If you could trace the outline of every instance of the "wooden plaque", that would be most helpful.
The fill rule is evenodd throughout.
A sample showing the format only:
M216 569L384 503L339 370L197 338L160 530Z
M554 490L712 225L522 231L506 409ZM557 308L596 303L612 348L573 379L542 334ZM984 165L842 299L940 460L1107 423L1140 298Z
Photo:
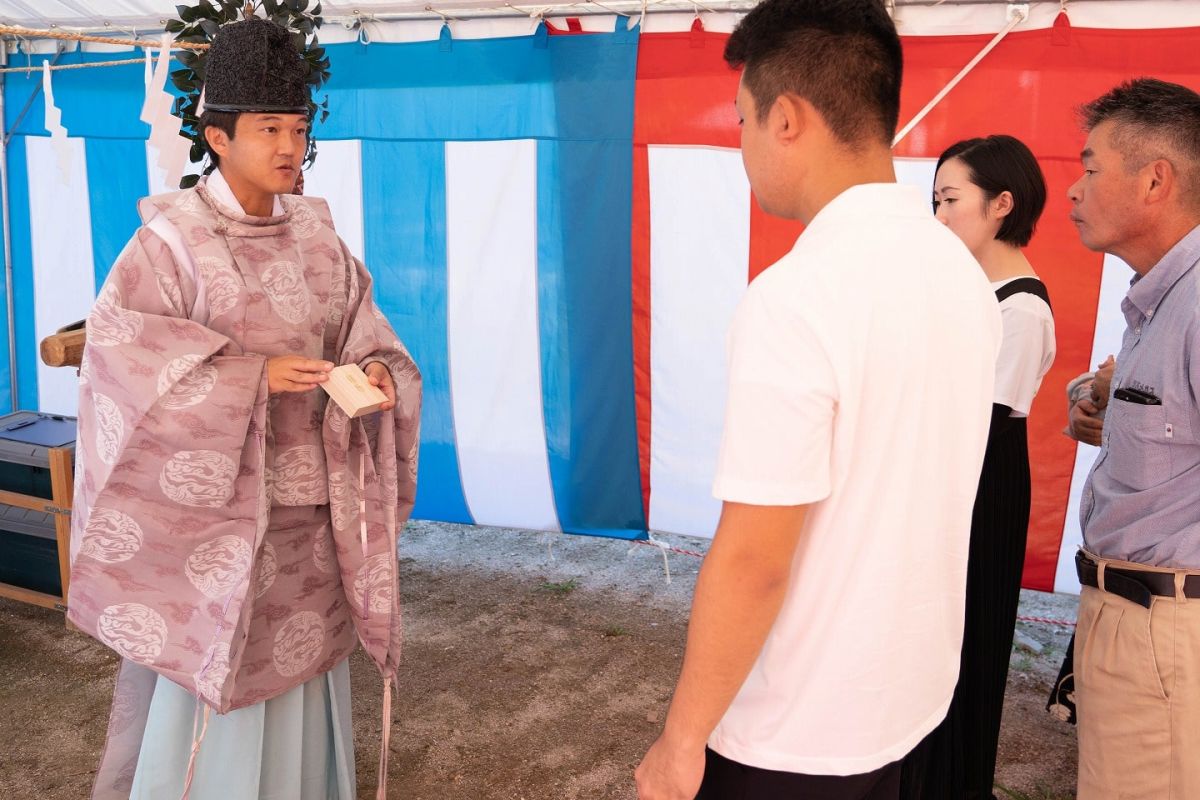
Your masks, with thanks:
M320 385L349 417L354 418L378 411L387 398L382 390L370 384L367 376L363 370L354 363L334 368L329 374L328 380Z

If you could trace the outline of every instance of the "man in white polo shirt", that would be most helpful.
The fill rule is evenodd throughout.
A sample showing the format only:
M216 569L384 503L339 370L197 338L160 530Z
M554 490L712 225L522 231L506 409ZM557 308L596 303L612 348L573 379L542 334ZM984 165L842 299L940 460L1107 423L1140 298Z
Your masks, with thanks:
M956 683L961 643L970 519L988 430L1000 321L994 295L965 246L930 214L926 192L896 184L890 150L898 115L902 62L899 38L880 0L766 0L747 15L728 42L724 56L731 66L744 68L736 102L743 123L742 152L751 187L764 210L808 225L792 251L752 283L730 327L726 423L714 491L726 504L697 585L683 667L663 732L635 773L641 800L898 798L900 760L943 719Z

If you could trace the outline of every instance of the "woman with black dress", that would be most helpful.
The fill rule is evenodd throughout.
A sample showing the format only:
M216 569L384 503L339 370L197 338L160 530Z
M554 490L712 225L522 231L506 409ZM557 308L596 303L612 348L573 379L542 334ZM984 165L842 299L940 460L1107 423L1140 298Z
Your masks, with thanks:
M908 800L950 800L992 798L999 729L1022 575L1030 507L1030 481L1026 421L1033 399L1055 356L1054 323L1047 291L1021 250L1029 242L1046 201L1045 183L1038 164L1026 146L1011 136L996 135L957 143L944 152L938 162L933 195L934 214L968 246L995 289L1002 313L1003 339L997 365L992 421L973 515L967 577L965 628L959 681L946 720L905 760L902 796Z

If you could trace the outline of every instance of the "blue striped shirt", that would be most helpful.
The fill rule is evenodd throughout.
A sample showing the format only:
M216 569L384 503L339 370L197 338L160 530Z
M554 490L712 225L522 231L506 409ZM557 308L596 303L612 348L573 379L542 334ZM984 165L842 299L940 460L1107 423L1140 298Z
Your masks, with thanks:
M1084 489L1080 510L1085 546L1099 556L1155 566L1200 569L1200 320L1200 229L1199 225L1176 244L1148 273L1134 279L1121 308L1128 323L1117 362L1104 424L1101 449ZM1146 404L1118 398L1121 388L1160 399L1162 404Z

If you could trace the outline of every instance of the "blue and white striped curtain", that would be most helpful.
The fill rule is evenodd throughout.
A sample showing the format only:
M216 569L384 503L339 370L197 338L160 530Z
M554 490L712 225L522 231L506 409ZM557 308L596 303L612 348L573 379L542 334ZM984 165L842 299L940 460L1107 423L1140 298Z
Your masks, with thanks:
M417 518L626 537L643 536L646 527L639 476L634 412L630 259L633 100L638 31L548 37L544 26L533 36L503 39L389 44L331 45L330 119L316 128L320 156L306 179L306 193L327 197L343 238L371 269L379 302L423 370L425 389ZM135 66L54 72L54 88L74 153L70 183L63 183L43 128L42 97L36 97L10 142L9 162L19 406L73 414L77 389L74 372L39 365L37 343L56 328L85 316L113 261L137 226L136 199L165 187L145 156L148 129L137 117L144 97L143 68ZM6 75L5 100L9 129L40 81L35 77ZM59 63L129 55L71 54Z

